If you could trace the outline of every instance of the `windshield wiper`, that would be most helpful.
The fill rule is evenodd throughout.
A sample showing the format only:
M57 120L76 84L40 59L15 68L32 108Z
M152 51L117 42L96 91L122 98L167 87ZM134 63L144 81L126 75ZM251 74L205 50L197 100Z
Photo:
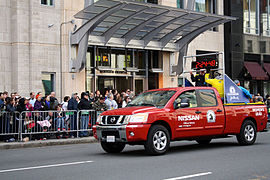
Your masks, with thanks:
M127 107L138 106L137 104L128 104Z
M153 104L147 103L138 104L141 106L152 106L157 107Z

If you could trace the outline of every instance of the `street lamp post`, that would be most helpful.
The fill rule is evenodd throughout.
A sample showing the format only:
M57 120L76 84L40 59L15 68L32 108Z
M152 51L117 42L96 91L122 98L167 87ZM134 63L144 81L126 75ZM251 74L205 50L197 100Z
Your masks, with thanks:
M68 24L69 23L73 24L76 22L73 20L69 21L63 22L60 24L60 96L61 100L59 101L62 101L63 97L63 76L62 61L62 27L64 24Z

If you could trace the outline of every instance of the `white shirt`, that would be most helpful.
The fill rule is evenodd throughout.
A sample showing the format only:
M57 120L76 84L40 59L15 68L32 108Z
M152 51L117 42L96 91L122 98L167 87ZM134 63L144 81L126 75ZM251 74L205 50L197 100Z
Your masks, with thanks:
M107 99L105 101L106 107L107 105L108 110L117 109L118 107L118 106L115 100Z
M29 103L32 105L33 108L36 101L36 99L30 99Z
M68 102L63 102L62 105L62 109L65 111L69 110L68 109Z

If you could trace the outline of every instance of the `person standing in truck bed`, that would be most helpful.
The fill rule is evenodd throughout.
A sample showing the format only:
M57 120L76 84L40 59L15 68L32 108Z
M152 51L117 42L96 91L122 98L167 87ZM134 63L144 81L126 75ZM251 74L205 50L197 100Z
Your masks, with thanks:
M206 86L205 79L205 69L201 69L198 75L197 73L195 76L194 76L191 70L190 73L192 82L195 82L195 85L196 87L201 86Z

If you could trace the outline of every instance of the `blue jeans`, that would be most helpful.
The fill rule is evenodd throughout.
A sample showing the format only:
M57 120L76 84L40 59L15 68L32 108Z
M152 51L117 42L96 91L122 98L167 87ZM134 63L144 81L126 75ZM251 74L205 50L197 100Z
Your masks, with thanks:
M57 120L57 128L61 128L62 126L63 130L65 128L66 130L65 121L65 117L58 117Z
M74 114L69 116L70 118L70 130L72 131L77 130L77 116L78 115ZM75 132L71 132L71 135L76 136L77 136L77 133Z
M88 127L89 115L81 115L81 124L80 129L82 130L86 130ZM81 131L80 134L80 136L86 136L87 135L87 131Z

